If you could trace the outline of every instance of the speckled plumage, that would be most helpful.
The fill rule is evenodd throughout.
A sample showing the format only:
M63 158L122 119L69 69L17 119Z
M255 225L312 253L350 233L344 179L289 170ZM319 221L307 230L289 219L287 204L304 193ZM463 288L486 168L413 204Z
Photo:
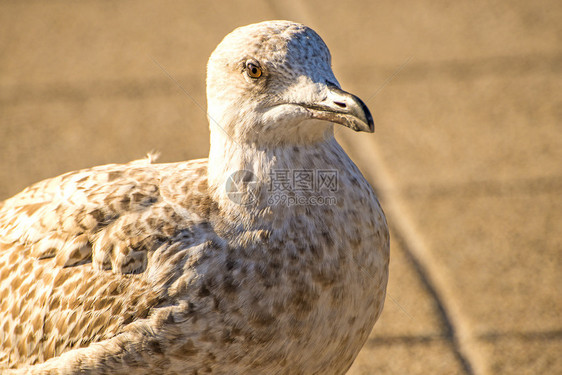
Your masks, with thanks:
M359 130L368 130L372 123L366 107L354 97L340 90L331 70L329 51L317 34L305 26L285 21L270 21L237 29L222 41L209 59L207 84L211 137L210 158L179 163L155 164L150 158L123 165L108 165L70 173L35 184L0 205L0 373L99 374L343 374L350 367L382 310L388 274L389 240L386 222L373 190L333 137L332 121ZM303 198L308 204L271 204L271 172L277 170L327 170L337 171L338 189L296 190L285 191L289 196ZM226 179L238 170L250 171L255 180L240 182L241 202L231 200L225 188ZM250 60L258 64L263 74L258 79L248 76L245 65ZM336 204L318 204L329 195Z

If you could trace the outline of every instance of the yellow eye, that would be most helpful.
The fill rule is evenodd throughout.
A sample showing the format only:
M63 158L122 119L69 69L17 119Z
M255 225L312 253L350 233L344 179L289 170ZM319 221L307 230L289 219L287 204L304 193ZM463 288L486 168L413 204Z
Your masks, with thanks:
M262 72L261 68L257 65L251 62L248 62L246 65L246 69L248 76L255 79L255 78L259 78L262 74Z

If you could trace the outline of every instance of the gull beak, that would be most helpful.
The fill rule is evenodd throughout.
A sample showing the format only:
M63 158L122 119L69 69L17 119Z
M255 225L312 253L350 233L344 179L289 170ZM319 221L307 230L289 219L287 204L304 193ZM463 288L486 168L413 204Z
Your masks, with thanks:
M302 105L311 111L313 118L337 123L352 129L357 132L362 131L372 133L374 132L374 124L372 116L369 110L365 104L360 98L341 89L330 82L327 86L327 95L325 99L316 103L306 104Z

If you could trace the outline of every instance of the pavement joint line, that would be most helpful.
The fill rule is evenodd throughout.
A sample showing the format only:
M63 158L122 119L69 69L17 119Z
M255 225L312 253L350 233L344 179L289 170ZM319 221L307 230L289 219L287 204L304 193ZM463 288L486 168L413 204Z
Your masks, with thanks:
M447 335L443 334L429 334L421 335L386 335L376 336L368 339L366 343L368 347L405 344L410 345L424 344L431 342L439 341L448 339ZM478 340L491 342L503 339L516 339L524 341L545 341L562 339L562 330L554 330L550 331L524 332L515 332L511 331L495 333L497 332L481 334L477 336Z
M410 64L407 70L402 74L398 84L410 84L411 82L426 81L430 79L454 77L454 79L471 80L478 77L491 76L502 77L506 75L519 75L541 73L551 74L562 71L562 53L542 53L519 55L506 55L488 56L470 60L462 59L455 60L419 61ZM366 71L378 70L383 75L390 75L396 69L394 64L376 64L360 63L354 65L355 70Z
M410 345L425 344L431 342L442 341L446 341L450 338L443 334L428 334L426 335L394 335L376 336L368 339L366 343L367 347L381 346L392 345L403 345L401 344Z
M562 175L558 176L544 176L521 179L505 180L485 180L479 181L469 180L452 183L439 183L423 185L408 185L399 189L398 193L404 198L417 198L421 197L433 199L446 198L453 196L463 198L472 198L480 196L501 196L519 194L556 193L562 191Z
M27 104L31 102L48 103L58 101L75 102L98 98L109 99L117 98L132 99L176 95L177 91L176 84L168 79L151 77L146 79L112 80L100 80L89 82L53 82L34 85L0 86L0 105L10 105ZM179 80L189 80L198 81L199 74L183 74Z
M562 340L562 330L550 330L548 331L518 332L519 331L494 332L484 333L477 336L479 340L491 342L507 338L512 338L517 339L523 341L539 341Z
M465 372L470 375L488 375L486 364L477 349L477 339L473 334L469 326L469 321L459 305L443 271L439 268L438 263L425 244L422 236L417 231L411 219L412 215L400 198L391 176L386 169L376 145L369 136L353 137L353 148L346 147L354 160L362 167L362 171L375 188L379 197L384 204L383 208L387 213L390 225L394 228L395 240L402 241L405 252L410 255L413 262L435 300L442 315L455 353ZM351 144L345 140L345 132L342 136L342 143ZM352 150L363 150L359 153Z

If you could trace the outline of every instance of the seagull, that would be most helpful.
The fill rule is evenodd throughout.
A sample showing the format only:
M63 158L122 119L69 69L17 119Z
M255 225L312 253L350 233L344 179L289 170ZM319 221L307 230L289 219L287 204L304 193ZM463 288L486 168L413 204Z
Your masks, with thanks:
M234 29L215 49L207 64L207 96L211 146L208 158L176 163L156 163L153 156L125 164L113 164L72 172L36 183L0 204L0 373L46 374L344 374L352 364L382 311L388 277L389 235L385 216L371 186L334 138L334 125L369 133L374 131L373 119L366 105L356 96L342 90L331 69L331 54L320 36L308 26L288 21L268 21Z

